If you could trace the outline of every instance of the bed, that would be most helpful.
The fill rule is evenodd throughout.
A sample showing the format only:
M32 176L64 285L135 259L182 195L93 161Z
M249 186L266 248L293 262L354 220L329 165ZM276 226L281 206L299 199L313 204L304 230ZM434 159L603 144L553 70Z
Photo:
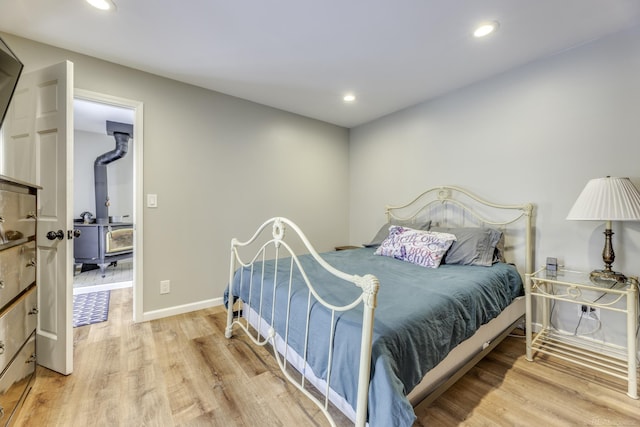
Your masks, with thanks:
M256 345L271 345L283 375L317 405L331 423L335 425L329 410L331 404L359 426L411 426L415 420L414 407L430 403L504 338L521 320L524 314L523 279L532 269L533 204L503 205L488 202L461 188L450 186L441 186L427 190L408 203L400 206L386 206L387 221L371 241L357 249L318 253L300 228L287 218L270 218L258 228L248 241L232 239L228 290L224 293L227 310L226 338L231 338L236 329L246 332Z

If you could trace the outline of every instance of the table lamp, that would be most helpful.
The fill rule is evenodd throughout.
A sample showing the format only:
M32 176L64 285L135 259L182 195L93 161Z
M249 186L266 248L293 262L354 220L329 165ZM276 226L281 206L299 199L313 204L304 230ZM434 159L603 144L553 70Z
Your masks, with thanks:
M612 266L615 256L612 244L612 232L611 227L612 221L640 221L640 193L628 177L608 177L592 179L588 182L571 209L567 217L568 220L606 221L605 238L605 244L602 254L605 267L601 270L595 270L591 272L590 276L593 281L625 281L626 277L621 273L612 270Z

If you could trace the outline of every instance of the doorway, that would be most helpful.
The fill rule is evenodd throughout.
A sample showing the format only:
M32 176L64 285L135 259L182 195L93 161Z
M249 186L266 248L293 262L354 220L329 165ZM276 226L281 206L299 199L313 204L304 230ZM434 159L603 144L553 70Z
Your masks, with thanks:
M133 320L138 321L142 313L141 285L142 279L141 259L142 243L141 235L142 225L141 194L142 190L142 103L101 94L75 89L74 96L74 205L73 211L74 228L82 231L81 237L76 240L73 285L73 295L131 287L133 295ZM125 152L113 157L106 166L108 179L107 192L109 222L105 225L98 225L96 198L97 187L94 178L94 164L97 159L114 152L116 144L112 130L109 136L107 122L129 125L133 126L131 137L125 145ZM87 241L88 237L99 229L101 233L119 232L128 227L133 231L132 250L127 252L117 252L117 256L102 254L103 260L95 262L78 257L78 243ZM100 246L96 238L95 247Z

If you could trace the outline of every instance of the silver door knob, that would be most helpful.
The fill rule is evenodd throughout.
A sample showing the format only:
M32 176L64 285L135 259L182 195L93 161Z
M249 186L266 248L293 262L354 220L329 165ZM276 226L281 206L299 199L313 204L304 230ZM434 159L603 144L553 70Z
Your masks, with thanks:
M46 237L50 240L54 240L59 239L57 240L62 240L65 236L64 232L61 230L56 231L49 231L46 235Z

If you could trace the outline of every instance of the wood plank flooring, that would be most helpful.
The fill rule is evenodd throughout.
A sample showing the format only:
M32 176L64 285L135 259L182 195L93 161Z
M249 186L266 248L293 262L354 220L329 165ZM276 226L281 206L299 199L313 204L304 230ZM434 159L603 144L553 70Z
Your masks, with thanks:
M139 324L132 323L132 294L129 288L112 291L109 321L75 329L74 373L66 377L38 366L35 384L16 420L18 426L322 426L329 425L316 408L295 388L282 380L274 358L266 349L253 346L240 336L230 340L224 338L225 312L219 307ZM626 384L542 356L533 363L524 360L524 339L511 336L430 406L419 410L415 426L640 426L640 402L626 397ZM349 425L345 417L339 417L338 425Z

